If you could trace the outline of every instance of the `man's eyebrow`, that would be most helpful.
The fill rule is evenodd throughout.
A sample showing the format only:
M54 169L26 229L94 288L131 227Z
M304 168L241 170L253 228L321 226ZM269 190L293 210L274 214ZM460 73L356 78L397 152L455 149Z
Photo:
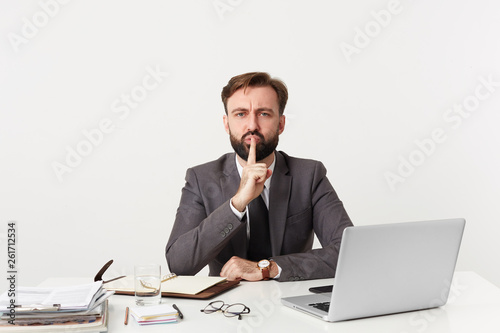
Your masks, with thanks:
M258 108L257 111L268 111L273 112L275 111L271 108L267 107L260 107L262 108Z
M234 112L244 111L248 111L248 109L243 107L239 107L234 109L233 109L229 112L233 113Z
M238 107L236 108L231 110L230 113L243 112L241 111L248 112L249 110L250 109L243 107ZM271 112L275 112L274 109L267 107L261 107L256 109L257 112L264 112L262 111Z

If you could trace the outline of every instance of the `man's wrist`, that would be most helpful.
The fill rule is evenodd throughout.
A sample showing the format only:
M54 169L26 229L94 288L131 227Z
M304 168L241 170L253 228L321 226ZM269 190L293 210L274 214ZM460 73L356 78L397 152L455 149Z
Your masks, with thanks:
M279 272L279 268L276 262L272 260L270 260L269 274L271 279L274 279L277 275L278 277Z
M246 209L246 204L240 202L236 196L233 196L231 199L231 203L234 208L240 212L244 212Z
M264 259L257 262L257 267L260 271L262 275L262 280L274 279L274 278L279 276L281 271L279 267L276 262L271 259Z
M232 203L231 199L230 202L229 201L231 211L233 212L240 221L242 221L242 220L245 215L247 211L247 209L245 206L245 210L242 212L236 209Z
M268 280L270 277L270 265L271 265L270 261L266 259L263 259L257 262L257 267L260 271L262 275L262 280Z

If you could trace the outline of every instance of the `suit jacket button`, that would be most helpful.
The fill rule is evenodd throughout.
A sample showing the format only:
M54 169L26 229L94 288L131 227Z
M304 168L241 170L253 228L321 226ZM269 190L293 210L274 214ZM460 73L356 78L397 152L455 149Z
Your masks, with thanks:
M219 234L223 237L227 236L225 235L227 234L223 231Z
M233 225L230 223L231 224L227 224L229 225L227 226L229 230L232 230L233 229Z
M230 229L226 227L225 229L224 227L224 231L227 235L228 234L230 230L228 230Z

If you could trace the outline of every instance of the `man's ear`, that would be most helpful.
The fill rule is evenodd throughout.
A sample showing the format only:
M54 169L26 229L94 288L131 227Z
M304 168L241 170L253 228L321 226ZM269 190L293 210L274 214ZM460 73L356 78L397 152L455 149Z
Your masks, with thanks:
M229 128L228 119L227 115L223 115L223 122L225 129L226 133L229 134L230 134Z
M285 120L286 120L284 115L281 115L279 119L279 132L277 133L281 134L284 130L285 126Z

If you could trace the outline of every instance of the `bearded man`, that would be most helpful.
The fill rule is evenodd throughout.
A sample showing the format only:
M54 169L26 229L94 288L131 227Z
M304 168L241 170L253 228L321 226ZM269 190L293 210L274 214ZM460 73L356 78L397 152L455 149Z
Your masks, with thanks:
M166 248L166 258L170 271L180 275L195 275L208 264L210 276L219 275L231 280L255 281L273 279L280 281L288 281L334 277L343 230L352 223L341 202L326 176L326 170L322 163L314 160L291 157L284 152L276 150L280 135L285 129L284 111L288 97L287 87L282 81L262 72L252 72L233 77L223 89L221 95L225 110L223 122L235 152L226 154L214 161L188 169L177 215ZM318 249L312 249L315 233L322 247Z

